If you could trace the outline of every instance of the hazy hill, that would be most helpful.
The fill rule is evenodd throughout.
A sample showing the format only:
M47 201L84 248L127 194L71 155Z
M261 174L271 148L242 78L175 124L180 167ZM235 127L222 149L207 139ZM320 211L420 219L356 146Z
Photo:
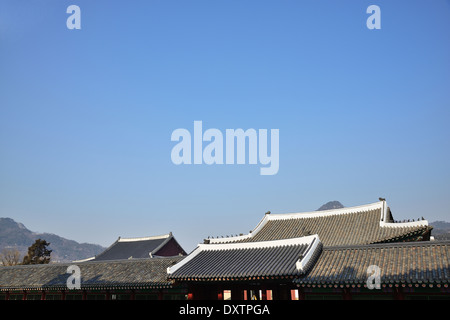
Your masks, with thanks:
M82 243L81 244L75 241L66 239L57 235L48 233L36 233L29 230L21 223L19 223L10 218L0 218L0 252L5 248L17 248L21 254L21 259L27 252L28 247L34 243L36 239L43 239L50 243L49 247L52 251L51 256L51 262L69 262L75 260L83 259L91 257L103 251L105 248L99 245L94 244Z
M430 222L429 225L433 226L432 235L435 239L440 240L450 240L450 224L449 222L441 221L436 221L434 222Z
M345 207L338 201L330 201L323 205L318 209L315 211L320 211L327 210L343 208Z

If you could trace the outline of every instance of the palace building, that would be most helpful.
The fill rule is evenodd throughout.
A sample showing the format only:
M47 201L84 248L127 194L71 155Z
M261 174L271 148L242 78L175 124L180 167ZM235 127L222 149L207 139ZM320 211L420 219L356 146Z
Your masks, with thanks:
M233 299L332 299L375 299L434 298L448 297L449 263L449 242L430 241L432 228L426 220L395 222L391 211L384 200L375 203L356 207L302 213L282 214L266 214L255 228L248 234L234 237L206 239L187 258L167 270L170 279L187 285L190 299L222 299L225 294ZM373 265L379 268L380 289L368 289L367 282L370 276L367 269Z
M24 265L4 267L0 267L0 299L15 300L128 300L186 299L186 292L185 288L173 288L172 283L167 279L166 272L167 268L181 261L187 254L171 233L165 235L134 238L119 238L105 250L94 257L70 263L66 263L34 265ZM68 268L74 265L80 267L80 288L69 289L67 282L73 272L68 272Z
M173 236L171 232L165 235L135 238L123 238L119 237L113 244L97 256L80 261L96 261L119 260L125 259L148 258L155 256L167 256L186 255L186 253Z
M89 261L71 264L65 263L0 267L0 299L15 300L135 300L160 299L185 299L185 290L173 288L171 283L167 280L166 271L168 267L182 260L184 256L160 257L142 259L93 261ZM81 282L80 288L69 289L67 282L72 273L68 273L68 267L74 264L80 268Z
M277 300L342 299L346 300L369 299L449 299L450 257L450 241L435 241L431 235L432 228L425 219L401 222L395 221L392 213L385 200L361 206L321 211L283 214L266 213L253 230L247 234L233 237L205 239L188 255L173 238L156 237L128 239L120 239L93 260L76 262L81 272L81 288L69 290L66 284L69 275L66 271L69 264L58 264L5 267L0 268L0 298L9 299L147 299L238 300Z

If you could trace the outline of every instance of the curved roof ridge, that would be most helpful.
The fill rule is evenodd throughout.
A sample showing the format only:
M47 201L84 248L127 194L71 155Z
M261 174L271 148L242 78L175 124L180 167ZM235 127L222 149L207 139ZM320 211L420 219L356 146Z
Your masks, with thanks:
M333 209L318 211L301 212L291 213L284 213L270 214L269 218L270 220L281 219L300 218L321 217L334 215L347 214L353 213L373 210L378 209L383 209L384 201L379 201L377 202L363 205Z
M271 214L270 212L266 213L255 228L247 234L224 238L213 238L205 239L205 244L264 241L310 235L318 233L321 237L324 244L329 245L336 245L344 242L350 244L355 243L397 241L412 236L422 237L431 229L425 219L416 221L400 222L394 222L390 209L384 199L377 202L363 205L321 211ZM334 229L330 227L329 223L334 223Z
M413 227L428 226L428 221L424 219L425 220L421 220L409 222L390 222L380 221L380 227L396 228L409 227Z
M411 247L434 246L450 246L450 240L430 240L426 241L418 241L396 242L388 242L378 243L360 244L348 245L328 246L324 246L323 249L325 251L348 250L358 249L375 248L385 248L402 247L406 247L413 246Z
M172 236L172 234L171 232L167 234L153 236L141 237L127 238L123 238L119 237L118 242L126 242L141 241L152 240L168 238Z
M238 236L229 237L225 238L211 238L206 241L211 244L222 243L227 243L241 241L254 237L264 226L269 220L285 220L297 218L315 218L354 213L381 209L380 222L384 218L386 214L387 204L383 201L378 201L378 202L362 205L357 206L334 209L319 211L302 212L292 213L279 213L275 214L267 213L264 216L257 225L250 233Z
M303 244L308 244L316 238L320 241L318 233L313 235L305 236L285 239L269 240L265 241L247 242L220 243L208 244L199 244L198 247L203 251L211 250L232 249L240 249L259 248L276 247Z

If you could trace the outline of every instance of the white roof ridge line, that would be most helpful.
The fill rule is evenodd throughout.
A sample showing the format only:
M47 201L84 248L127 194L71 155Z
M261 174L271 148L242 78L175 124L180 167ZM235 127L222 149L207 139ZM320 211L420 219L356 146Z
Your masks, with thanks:
M396 228L407 227L427 226L429 225L428 222L428 220L417 220L419 221L401 222L388 222L380 221L380 227Z
M272 213L268 215L270 220L279 218L283 219L287 219L292 216L299 217L309 217L307 216L317 217L333 215L351 213L363 211L367 211L373 209L378 209L383 208L383 201L378 201L373 203L363 205L333 209L326 210L301 212L281 213Z
M119 237L118 242L128 242L139 241L152 240L169 238L172 234L170 233L166 234L153 236L144 237L126 238L120 238Z
M73 260L72 263L78 263L90 261L95 259L95 256L91 257L83 259L77 260Z
M292 238L265 241L245 242L221 243L199 244L198 247L201 251L213 250L224 249L237 249L258 248L262 248L278 246L284 246L302 244L308 244L315 238L319 238L318 234L314 234L312 235Z
M303 253L301 259L300 257L297 261L295 265L297 269L298 270L304 273L308 270L304 269L307 267L310 261L315 254L317 249L320 245L321 241L318 235L314 235L318 237L313 238L305 252Z

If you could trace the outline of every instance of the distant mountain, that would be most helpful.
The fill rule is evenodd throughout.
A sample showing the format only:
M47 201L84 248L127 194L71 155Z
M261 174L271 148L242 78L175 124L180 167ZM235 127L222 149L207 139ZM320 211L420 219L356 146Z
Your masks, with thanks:
M441 221L437 221L433 222L430 222L429 225L433 226L433 229L431 233L433 237L437 240L450 240L450 224L449 222Z
M19 223L10 218L0 218L0 252L7 248L16 248L21 254L20 262L25 254L27 254L28 247L34 243L36 239L43 239L50 243L49 247L52 251L51 256L51 262L70 262L74 260L78 260L92 257L106 249L104 247L95 244L81 243L81 244L75 241L66 239L57 235L48 233L36 233L29 230L21 223Z
M327 210L343 208L345 207L338 201L330 201L323 205L318 209L315 211L320 211Z

